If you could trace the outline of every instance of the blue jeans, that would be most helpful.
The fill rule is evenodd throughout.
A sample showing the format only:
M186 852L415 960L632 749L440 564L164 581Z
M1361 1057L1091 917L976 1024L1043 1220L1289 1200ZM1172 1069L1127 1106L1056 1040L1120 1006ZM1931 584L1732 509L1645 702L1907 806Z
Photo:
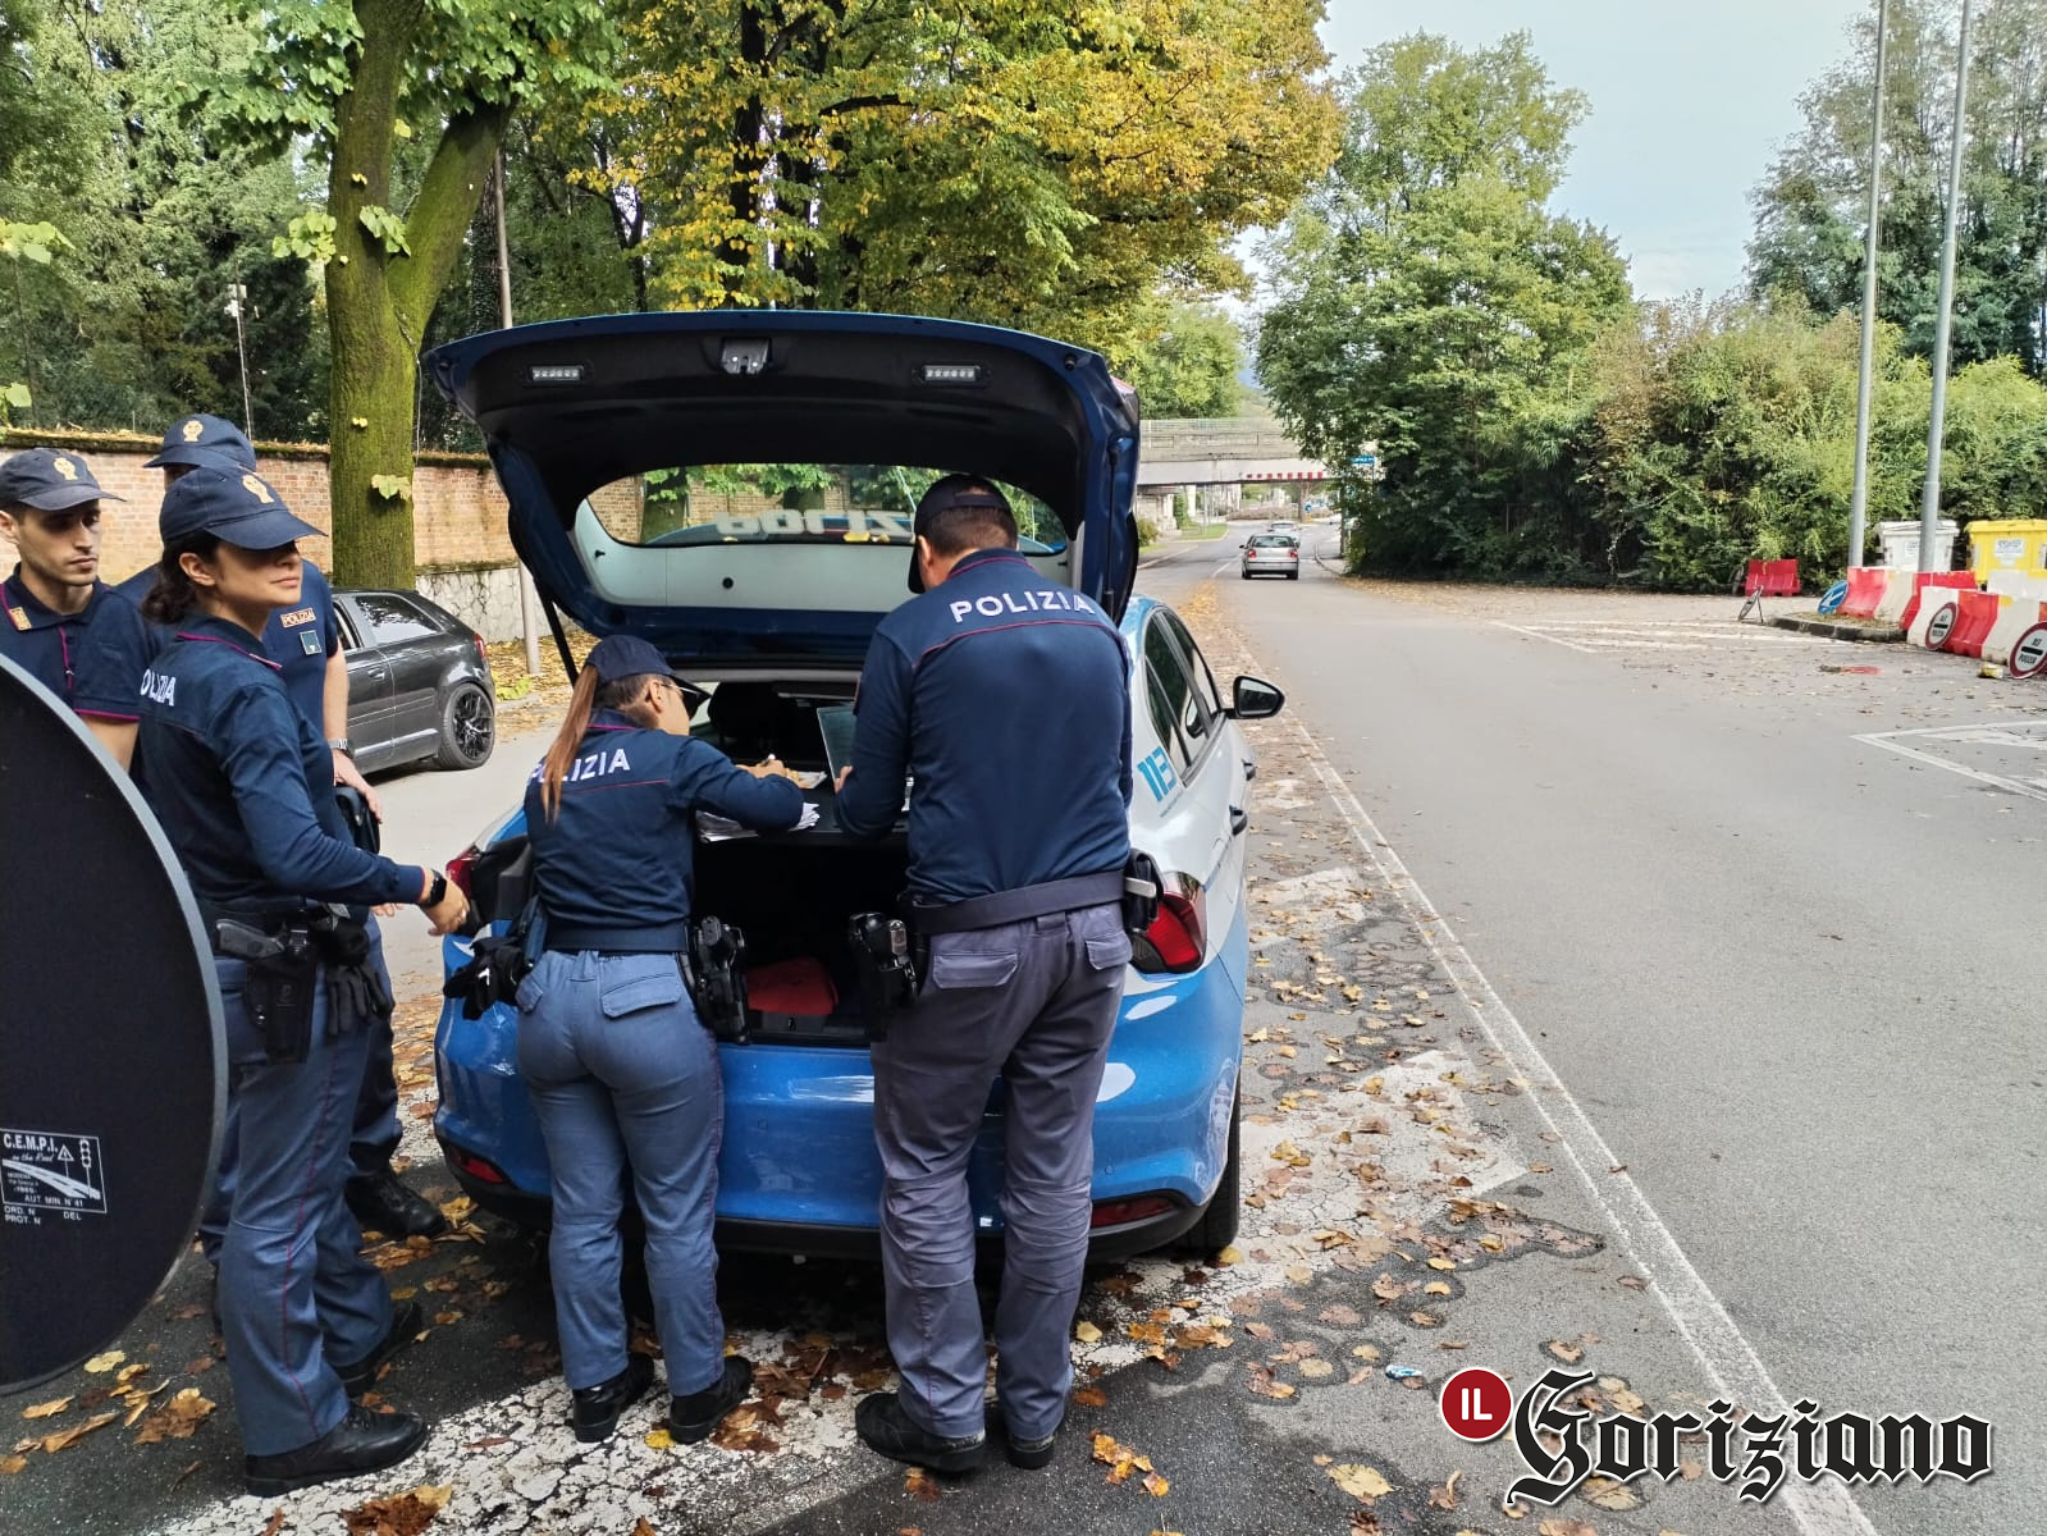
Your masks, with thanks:
M349 1131L369 1037L361 1027L328 1039L326 987L318 985L309 1053L303 1062L280 1066L265 1061L260 1036L243 1003L244 963L223 956L216 959L231 1066L230 1116L223 1160L236 1169L219 1253L222 1326L245 1452L256 1456L290 1451L321 1438L347 1413L346 1395L334 1367L365 1360L389 1332L392 1316L389 1293L381 1274L360 1256L361 1231L343 1201Z
M712 1234L724 1102L715 1042L697 1020L674 955L546 952L519 990L518 1066L528 1086L548 1149L553 1204L550 1260L565 1376L572 1391L603 1384L627 1368L628 1331L621 1291L622 1244L619 1228L629 1178L646 1229L646 1266L672 1395L705 1391L722 1376L724 1327L715 1292L717 1263Z

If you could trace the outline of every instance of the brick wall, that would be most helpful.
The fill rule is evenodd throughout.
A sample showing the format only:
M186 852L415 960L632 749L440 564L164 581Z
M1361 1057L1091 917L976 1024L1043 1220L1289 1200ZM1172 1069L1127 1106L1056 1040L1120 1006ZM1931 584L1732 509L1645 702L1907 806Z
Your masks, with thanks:
M415 558L424 588L459 592L464 585L446 580L456 574L507 572L516 564L507 529L507 504L487 460L479 455L428 454L415 471ZM9 432L0 460L22 447L45 445L84 456L104 489L126 498L125 504L107 504L103 519L102 576L118 582L159 557L156 515L164 487L161 471L142 467L157 452L158 440L107 434L34 434ZM325 569L331 562L328 468L325 449L298 445L258 444L258 468L295 514L322 530L322 537L302 541L302 552ZM487 616L455 610L474 625Z

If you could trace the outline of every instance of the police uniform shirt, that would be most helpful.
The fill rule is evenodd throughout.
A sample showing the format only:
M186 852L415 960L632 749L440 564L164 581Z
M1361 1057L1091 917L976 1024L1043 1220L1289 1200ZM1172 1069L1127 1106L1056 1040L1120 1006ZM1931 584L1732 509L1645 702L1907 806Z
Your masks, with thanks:
M326 734L325 687L328 659L342 647L330 581L312 561L302 561L302 591L300 603L273 613L264 632L264 650L278 665L288 696L324 738ZM154 584L157 572L153 565L120 583L117 590L139 607ZM169 643L172 631L146 624L152 655Z
M594 948L682 948L682 929L692 910L694 872L692 811L704 809L759 831L793 828L803 815L803 794L790 779L753 776L705 741L638 726L617 711L597 711L561 786L558 814L550 821L541 798L541 767L533 771L524 800L537 882L551 937L579 929L646 933L645 942L594 943Z
M1128 810L1132 786L1128 659L1116 627L1089 598L1041 577L1020 553L988 549L963 557L943 584L903 604L882 620L871 643L859 685L853 773L836 805L840 827L856 836L879 837L894 825L907 772L914 781L909 817L909 886L920 898L950 902L1123 867L1129 856Z
M332 751L286 695L279 668L248 633L225 619L195 616L177 625L173 638L143 675L140 746L149 769L144 789L201 901L213 907L249 910L302 905L306 900L367 904L417 902L425 882L424 871L361 851L351 842L335 798L328 790L332 776Z
M60 614L46 607L29 591L18 566L0 588L0 652L29 672L80 715L124 723L138 720L137 692L151 649L140 615L103 582L96 582L84 609L75 614Z

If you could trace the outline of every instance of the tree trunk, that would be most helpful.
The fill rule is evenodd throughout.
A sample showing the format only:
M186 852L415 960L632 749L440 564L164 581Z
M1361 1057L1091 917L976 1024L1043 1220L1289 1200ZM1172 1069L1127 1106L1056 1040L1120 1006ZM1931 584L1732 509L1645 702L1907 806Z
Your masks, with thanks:
M330 487L335 577L342 585L411 588L415 579L413 487L418 349L434 304L454 267L507 118L503 108L453 118L443 130L404 225L409 254L390 251L361 224L365 208L389 208L397 105L423 12L421 0L354 0L363 39L352 56L351 87L338 106L327 207L336 222L334 259L325 268L332 360L330 440ZM382 477L398 494L377 490L373 482Z

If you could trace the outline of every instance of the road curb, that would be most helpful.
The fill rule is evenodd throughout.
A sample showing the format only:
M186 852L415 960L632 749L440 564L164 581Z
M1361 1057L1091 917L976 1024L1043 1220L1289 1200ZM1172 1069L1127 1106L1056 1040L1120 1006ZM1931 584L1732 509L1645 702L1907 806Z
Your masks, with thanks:
M1880 643L1899 643L1905 639L1907 631L1896 626L1854 621L1792 615L1771 616L1767 622L1773 627L1828 639Z

